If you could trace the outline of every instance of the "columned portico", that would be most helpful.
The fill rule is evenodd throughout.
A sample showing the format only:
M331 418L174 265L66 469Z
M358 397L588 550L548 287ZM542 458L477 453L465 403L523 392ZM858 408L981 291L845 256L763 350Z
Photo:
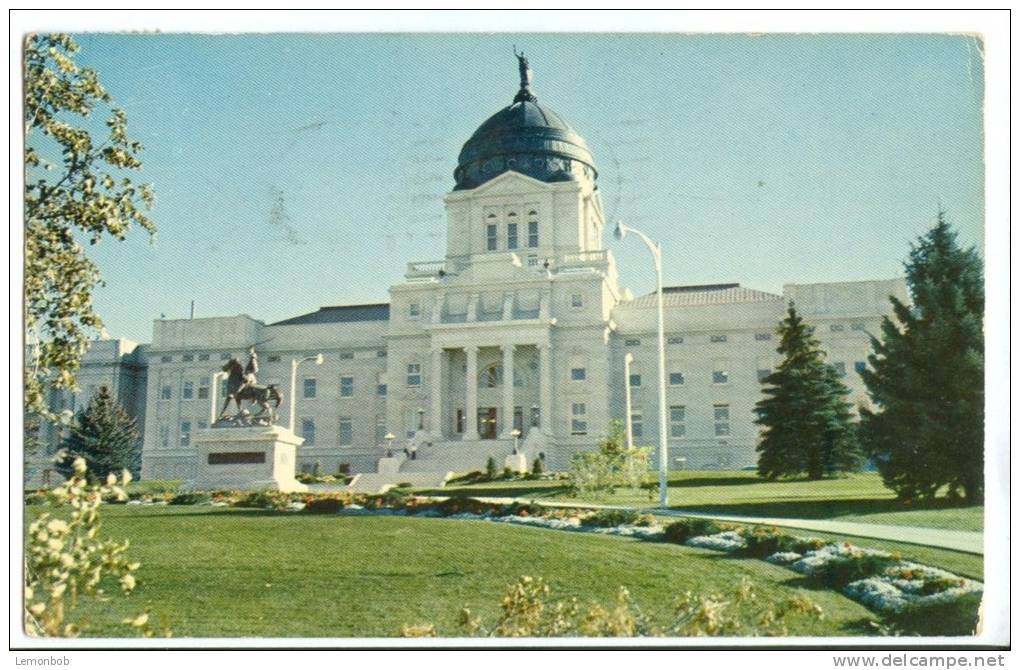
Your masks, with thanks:
M477 398L478 373L477 368L477 356L480 349L476 346L465 347L466 359L466 372L465 376L466 390L465 430L464 435L464 440L475 440L479 439L477 419L478 419Z
M502 365L503 408L502 413L502 425L501 438L512 438L511 432L514 428L514 344L506 344L501 347L503 356Z

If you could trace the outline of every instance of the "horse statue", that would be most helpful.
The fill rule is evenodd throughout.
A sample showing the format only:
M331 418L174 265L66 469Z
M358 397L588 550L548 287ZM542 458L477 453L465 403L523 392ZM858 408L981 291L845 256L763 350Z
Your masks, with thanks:
M245 370L237 358L232 358L222 367L222 371L227 373L227 384L226 395L221 413L221 420L231 420L226 411L232 399L237 405L238 413L233 419L235 423L260 425L258 424L272 425L276 419L276 410L281 405L283 398L282 392L273 383L266 386L245 383ZM250 404L258 404L261 408L259 412L248 419L242 407L242 401L246 401Z

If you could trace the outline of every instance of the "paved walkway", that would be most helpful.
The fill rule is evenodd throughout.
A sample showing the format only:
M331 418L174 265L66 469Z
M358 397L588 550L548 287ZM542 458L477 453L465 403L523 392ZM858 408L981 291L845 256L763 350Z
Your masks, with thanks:
M885 540L983 555L983 533L919 527L883 525L849 521L775 518L721 515L677 509L636 508L619 505L532 500L527 498L484 497L477 499L489 502L512 502L531 503L552 507L576 507L592 509L621 509L652 513L659 516L708 518L723 521L783 527L857 537Z

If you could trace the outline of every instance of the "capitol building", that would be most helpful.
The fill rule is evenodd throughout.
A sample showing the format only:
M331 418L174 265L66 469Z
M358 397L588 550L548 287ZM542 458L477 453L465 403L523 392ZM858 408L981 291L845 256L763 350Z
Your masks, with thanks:
M96 343L83 362L80 396L55 395L56 409L80 409L99 385L109 385L142 427L141 472L144 479L189 479L195 463L193 433L209 427L213 399L223 397L211 377L232 356L244 361L249 347L257 343L260 384L276 384L284 393L279 423L287 424L293 404L294 431L305 440L298 450L298 471L372 473L388 448L399 454L413 445L416 457L400 464L400 473L480 470L491 455L500 463L513 449L515 428L528 462L541 456L550 470L565 469L573 453L593 449L614 420L624 420L628 387L635 445L658 444L658 394L656 294L634 296L620 281L620 269L606 245L614 224L606 221L599 190L597 162L580 133L532 94L529 73L522 65L521 87L510 104L485 120L463 145L446 199L446 251L444 259L409 261L403 282L390 287L388 303L331 305L270 324L248 315L155 321L149 345L113 339ZM667 286L664 291L667 426L670 468L733 469L755 466L758 431L752 409L761 396L761 381L778 363L776 328L792 300L849 386L855 406L868 402L860 375L883 316L890 312L889 295L908 300L903 279L868 281L784 285L781 295L731 283ZM42 461L29 459L27 476L39 478ZM293 362L297 361L296 385L290 388ZM676 262L667 247L663 263ZM58 436L46 434L52 451Z

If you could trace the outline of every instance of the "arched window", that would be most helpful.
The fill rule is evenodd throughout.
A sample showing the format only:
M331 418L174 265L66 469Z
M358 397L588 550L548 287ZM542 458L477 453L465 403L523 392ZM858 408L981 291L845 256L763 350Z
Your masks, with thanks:
M503 366L499 363L495 363L484 368L479 375L479 387L484 388L497 388L502 386L503 380Z

